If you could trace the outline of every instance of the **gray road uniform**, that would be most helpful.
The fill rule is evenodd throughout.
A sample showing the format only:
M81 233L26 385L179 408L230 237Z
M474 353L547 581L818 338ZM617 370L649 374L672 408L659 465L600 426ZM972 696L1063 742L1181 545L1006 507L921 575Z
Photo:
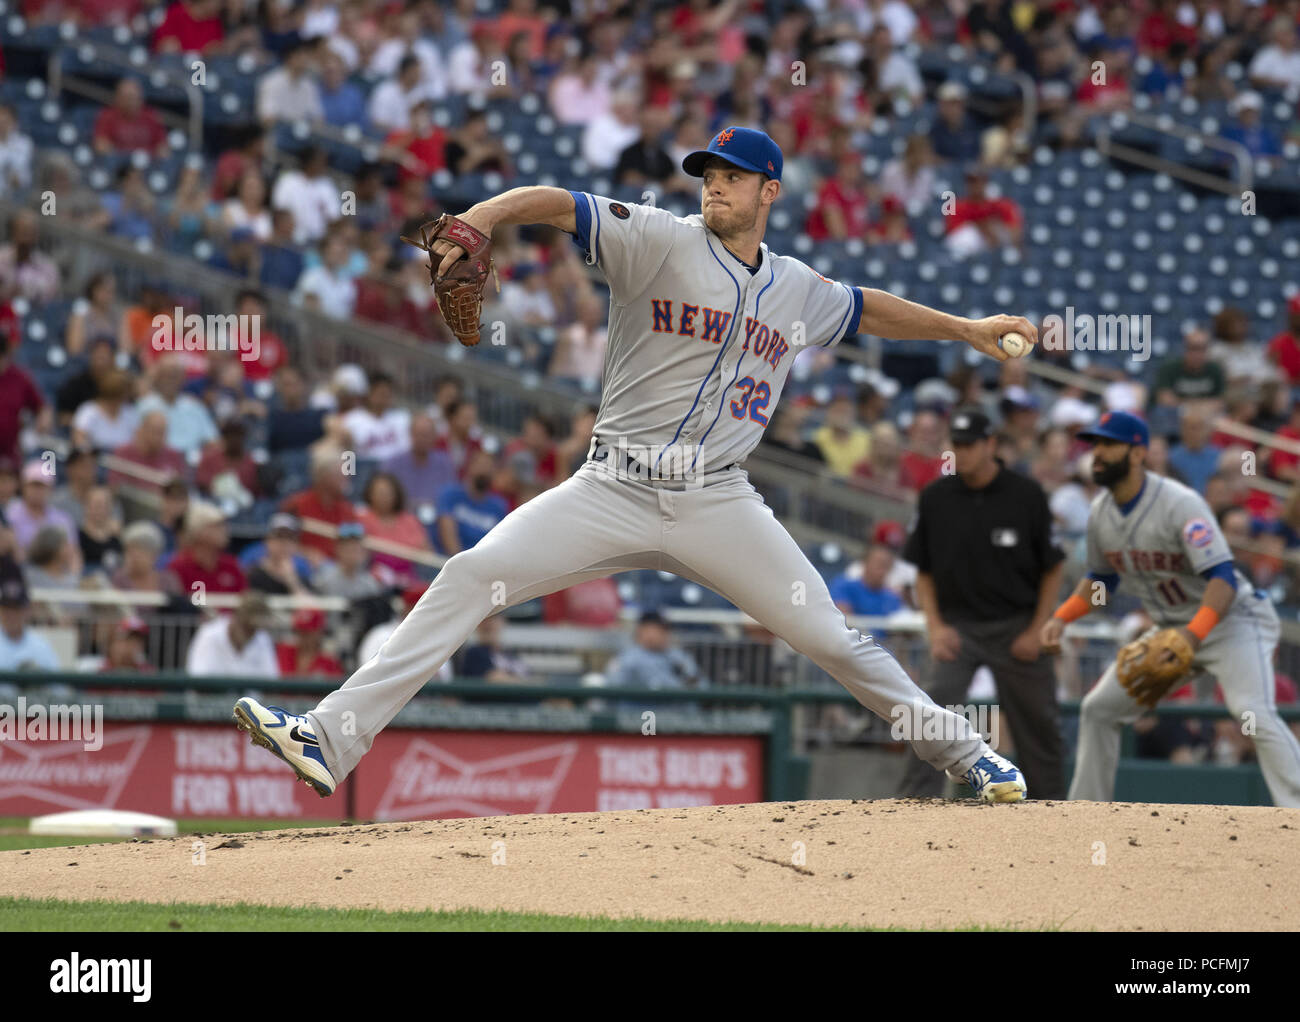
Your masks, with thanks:
M474 547L454 556L379 652L309 714L334 779L340 781L354 768L378 734L487 616L529 599L611 573L644 568L670 571L724 596L836 678L866 707L887 718L900 706L920 706L944 725L939 737L914 743L919 756L939 769L967 770L987 749L963 716L937 708L876 641L847 626L825 583L737 466L758 444L800 344L832 346L855 328L862 306L861 291L825 279L800 262L762 249L758 267L750 268L730 253L697 215L682 218L665 211L576 192L576 238L609 283L611 302L601 404L589 459L571 478L517 508Z
M1234 567L1228 544L1206 502L1195 491L1169 478L1148 473L1141 493L1128 508L1120 508L1106 489L1093 502L1087 528L1088 567L1092 577L1113 586L1121 580L1137 595L1158 629L1187 625L1200 607L1210 576L1234 579L1237 597L1198 650L1193 664L1211 673L1221 686L1229 712L1240 721L1253 720L1258 760L1275 805L1300 808L1300 743L1277 713L1272 658L1279 636L1279 620L1270 600ZM1120 685L1113 663L1082 702L1078 752L1069 798L1108 801L1113 799L1122 725L1134 721L1143 712Z

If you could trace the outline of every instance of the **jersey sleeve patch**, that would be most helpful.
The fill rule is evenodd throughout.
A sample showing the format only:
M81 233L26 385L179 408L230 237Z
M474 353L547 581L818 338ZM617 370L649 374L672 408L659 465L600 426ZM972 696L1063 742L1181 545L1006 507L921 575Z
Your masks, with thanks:
M1203 549L1209 547L1214 542L1214 530L1206 520L1200 517L1189 520L1183 527L1183 537L1188 546L1194 549Z

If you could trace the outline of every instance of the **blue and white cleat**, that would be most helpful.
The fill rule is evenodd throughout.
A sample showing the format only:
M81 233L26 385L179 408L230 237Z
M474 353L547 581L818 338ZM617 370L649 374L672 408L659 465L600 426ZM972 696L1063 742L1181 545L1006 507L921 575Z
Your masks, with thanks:
M244 697L235 704L233 715L239 729L248 733L253 744L266 748L290 765L298 777L314 789L322 798L331 795L337 784L324 760L316 737L306 716L292 714L278 707L262 705L252 698Z
M963 775L951 770L946 772L952 779L967 782L982 800L990 802L1013 802L1025 800L1027 793L1027 785L1021 772L1012 762L988 749Z

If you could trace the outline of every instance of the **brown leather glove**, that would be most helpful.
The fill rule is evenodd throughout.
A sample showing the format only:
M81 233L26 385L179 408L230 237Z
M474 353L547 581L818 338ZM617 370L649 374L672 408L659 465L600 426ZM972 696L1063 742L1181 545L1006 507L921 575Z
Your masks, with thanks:
M1139 705L1151 708L1185 676L1191 667L1195 652L1191 643L1179 628L1167 628L1154 634L1136 639L1122 648L1117 659L1117 675L1120 683Z
M487 278L490 272L499 291L500 287L491 253L492 245L491 238L466 222L450 214L444 214L420 226L421 237L418 241L402 235L402 240L425 251L429 257L429 270L436 301L446 323L464 346L473 346L479 343L481 327L480 320ZM460 247L466 254L455 262L447 274L438 277L437 271L443 257L432 250L438 240Z

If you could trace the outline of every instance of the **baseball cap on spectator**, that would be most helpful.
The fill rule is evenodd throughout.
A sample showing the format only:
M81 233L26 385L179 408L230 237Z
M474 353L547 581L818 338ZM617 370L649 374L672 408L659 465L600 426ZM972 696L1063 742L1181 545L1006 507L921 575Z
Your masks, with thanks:
M919 410L923 408L934 408L945 409L951 407L958 399L957 391L944 380L937 378L932 378L924 381L916 387L914 399L915 407Z
M300 608L294 615L292 619L292 629L296 632L316 632L323 631L326 626L326 616L323 611L316 608Z
M1126 412L1114 411L1105 413L1095 425L1083 430L1078 434L1081 439L1090 440L1108 439L1130 444L1145 446L1149 445L1149 431L1146 423L1136 416Z
M1288 301L1288 312L1296 314L1300 314L1300 292L1296 292Z
M24 483L33 482L53 485L53 475L47 472L43 460L31 460L23 467L21 478Z
M1068 395L1059 398L1051 410L1048 417L1051 425L1062 428L1088 425L1095 421L1097 414L1096 408L1080 398Z
M365 533L364 526L359 522L343 522L337 526L337 535L340 540L360 539L364 537Z
M1248 90L1241 93L1233 99L1229 105L1230 112L1238 114L1245 109L1261 110L1263 106L1262 96L1254 91Z
M187 531L191 531L226 521L226 516L218 506L210 502L199 500L191 503L186 512L184 524Z
M276 512L269 517L267 535L287 533L294 536L298 535L300 531L300 523L296 516L283 512Z
M333 389L363 396L368 390L368 382L366 374L362 368L354 364L345 364L338 367L335 371L332 378L332 385Z
M982 410L973 407L958 409L954 414L950 424L950 436L954 443L965 444L988 438L993 433L991 420Z
M128 634L139 636L143 638L148 636L149 628L145 621L137 616L129 616L118 621L115 627L117 631Z
M964 100L968 97L968 92L966 88L962 83L955 81L946 81L938 90L937 97L940 101L959 100Z
M886 520L878 523L873 532L872 540L874 544L886 546L896 551L901 549L905 541L905 530L902 524L896 521Z
M1040 406L1038 399L1022 386L1014 385L1007 388L1003 395L1000 404L1003 409L1012 409L1016 410L1027 409L1037 410Z
M0 582L0 607L16 608L29 606L29 601L26 585L21 575L9 575Z
M156 553L161 553L165 546L165 540L162 532L158 526L152 522L142 520L134 523L126 528L121 535L121 541L124 546L139 545L149 547Z
M669 623L661 613L657 610L646 610L638 618L638 625L651 624L656 624L666 628L669 627Z

